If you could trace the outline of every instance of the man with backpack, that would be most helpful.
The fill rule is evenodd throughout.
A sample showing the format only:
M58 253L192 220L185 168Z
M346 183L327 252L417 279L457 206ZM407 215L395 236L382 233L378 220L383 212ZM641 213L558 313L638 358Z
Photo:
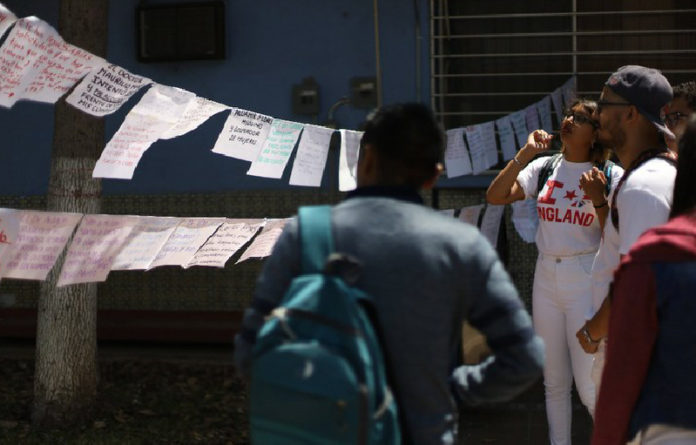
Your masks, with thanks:
M300 209L300 217L289 222L260 275L251 307L246 311L241 333L235 338L235 361L239 371L252 377L251 398L251 439L274 437L277 443L321 443L320 437L307 429L369 429L356 440L332 439L331 443L382 443L457 444L458 411L456 401L471 405L508 400L536 381L543 365L543 343L533 332L530 319L494 249L474 227L446 217L423 205L419 191L432 187L440 173L444 147L444 135L431 112L421 104L406 104L382 108L368 121L360 145L357 173L358 188L330 210L330 226L317 212ZM351 404L349 395L321 408L306 408L336 386L331 380L348 366L323 365L344 352L347 358L352 347L337 331L368 338L373 330L381 345L386 375L398 405L398 434L392 434L392 425L352 424L342 410ZM464 319L485 334L493 354L480 364L465 366L457 363ZM280 388L305 386L303 390L308 396L296 402L288 415L276 412L270 400L254 400L265 396L262 386L253 382L262 379ZM371 325L367 327L360 315L356 329L334 322L340 315L353 310L344 295L355 295L361 308L365 301ZM392 414L387 389L362 417L374 420ZM337 276L334 285L305 275L317 270L316 251L332 253L322 275ZM303 295L310 282L336 296L338 309L325 301ZM293 429L293 418L302 418L305 408L325 420L319 425ZM374 354L377 373L355 371L371 381L380 378L379 354ZM308 334L294 315L318 326ZM278 331L286 334L285 344L270 340ZM297 367L282 368L273 364L296 360ZM296 339L310 337L300 346ZM344 287L355 292L337 292Z
M581 346L587 353L595 353L593 376L598 389L604 362L604 354L610 309L609 288L621 256L625 255L640 235L648 229L667 221L671 206L673 185L676 173L674 157L669 151L665 142L675 137L663 121L665 107L672 99L672 89L666 78L657 70L635 65L628 65L620 68L609 77L602 91L596 112L600 127L598 134L599 141L613 149L622 165L626 170L617 187L613 190L609 200L610 209L599 250L592 266L594 316L576 334Z

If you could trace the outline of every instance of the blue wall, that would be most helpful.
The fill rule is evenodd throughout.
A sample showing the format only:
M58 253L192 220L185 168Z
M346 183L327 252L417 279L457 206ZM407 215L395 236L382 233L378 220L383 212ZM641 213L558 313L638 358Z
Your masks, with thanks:
M375 72L373 5L372 0L226 0L226 59L215 61L191 61L171 63L138 63L135 53L135 9L140 0L114 0L110 2L108 60L162 84L183 88L215 101L298 122L307 122L309 118L291 112L291 87L311 75L320 86L321 106L320 123L325 120L330 106L348 92L349 78L356 76L372 76ZM155 143L144 155L131 181L103 179L104 194L138 194L222 191L238 189L263 189L286 188L292 164L288 164L282 181L246 176L249 163L210 153L226 117L224 113L211 119L197 130L179 138ZM9 110L0 108L0 130L3 161L0 165L0 195L28 195L45 193L48 184L53 122L53 106L22 101ZM422 85L416 86L415 31L415 14L412 2L400 0L380 0L380 28L384 103L415 101L419 88L421 101L429 101L428 30L428 1L418 0L423 38L421 58ZM18 16L35 15L57 27L58 0L3 0L4 4ZM367 112L344 106L335 115L341 128L356 128L365 118ZM118 128L126 113L138 100L134 97L118 112L106 119L107 141ZM331 158L324 175L323 187L334 186L336 165Z

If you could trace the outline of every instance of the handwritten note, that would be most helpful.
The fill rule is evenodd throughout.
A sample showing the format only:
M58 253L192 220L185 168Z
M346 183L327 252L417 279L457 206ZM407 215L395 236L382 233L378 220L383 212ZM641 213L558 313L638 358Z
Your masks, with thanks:
M5 277L17 279L36 280L45 280L48 274L53 267L55 262L69 240L82 215L74 213L45 212L37 211L20 211L19 231L15 248L6 265Z
M148 267L150 269L161 266L170 265L175 265L183 267L191 261L197 251L217 229L219 226L225 222L225 218L187 218L181 221L162 247L156 257Z
M241 109L234 109L228 118L224 126L223 130L220 134L212 151L216 153L242 160L253 162L257 157L266 140L268 134L270 130L273 119L272 117Z
M477 205L464 207L460 210L459 219L461 221L470 224L474 226L478 226L478 222L481 212L483 208L483 204Z
M474 125L465 127L465 132L470 155L471 155L473 173L478 174L484 171L488 168L488 162L486 152L486 147L483 140L482 134L478 125Z
M498 133L503 159L506 161L512 159L516 154L518 146L515 140L515 136L511 121L510 116L505 116L496 120L495 123Z
M160 139L169 139L181 136L197 128L211 117L216 114L229 109L230 107L205 98L196 96L187 106L183 114L174 125L161 136Z
M129 235L137 222L137 218L131 216L109 215L85 215L81 222L69 247L58 281L57 286L63 286L76 283L97 282L103 281L107 278L113 262L117 255L121 250Z
M480 229L482 233L494 247L497 246L497 242L501 220L502 218L505 206L503 205L492 205L488 204L483 216Z
M145 270L151 264L176 228L181 219L172 217L160 217L142 216L137 218L137 223L128 238L123 247L116 257L111 268L113 270Z
M484 149L486 164L486 168L492 167L498 163L498 154L494 122L490 121L479 125L479 132L480 132Z
M20 215L17 210L0 208L0 279L7 275L6 266L12 254L12 250L16 250L17 238L20 226Z
M447 217L451 217L450 218L454 217L455 211L455 209L441 209L437 211Z
M70 95L66 98L66 102L78 109L94 116L102 116L110 114L117 110L134 94L144 86L152 82L150 79L133 74L123 68L113 64L103 63L94 68L76 87Z
M125 179L131 179L137 166L145 151L158 139L176 123L183 114L188 104L195 97L193 93L176 88L156 84L147 91L140 101L129 113L119 129L105 147L93 171L93 177Z
M564 113L565 111L563 105L563 100L561 88L560 87L556 89L551 93L551 98L556 116L558 126L560 126L563 120Z
M197 266L203 266L224 268L227 261L240 249L253 238L253 237L264 224L263 220L248 221L233 220L229 220L221 225L218 229L195 254L190 262L184 267Z
M238 264L250 258L264 258L270 256L274 245L282 233L284 227L288 220L286 219L275 219L267 221L261 233L256 237L252 243L244 252L236 264Z
M285 168L301 132L304 125L300 123L278 119L274 119L270 130L266 140L260 152L257 157L252 163L247 173L249 175L278 179L282 177Z
M534 243L539 223L539 217L537 213L537 199L525 199L523 200L514 202L511 206L512 208L512 221L515 228L518 233L523 240L528 243Z
M340 129L341 142L339 156L339 191L349 191L357 188L357 164L359 155L360 141L364 132Z
M329 128L306 124L301 135L289 182L290 185L320 187L328 155L331 140L334 130Z
M523 147L527 142L527 140L529 133L534 130L528 130L526 122L525 110L520 110L516 112L509 115L515 134L517 139L518 147Z
M526 126L529 132L530 133L536 130L541 128L541 124L538 112L535 104L532 104L524 109L525 115Z
M6 31L17 19L17 18L11 11L1 4L0 5L0 37L2 37Z
M546 96L535 104L541 121L541 128L550 134L553 130L552 116L551 107L551 96Z
M563 99L564 107L569 107L572 102L574 101L577 96L577 89L576 78L577 77L573 76L565 82L561 87L561 90Z
M464 133L465 129L463 127L452 129L446 131L447 143L444 158L445 165L448 178L471 174L473 170L468 150L464 141Z

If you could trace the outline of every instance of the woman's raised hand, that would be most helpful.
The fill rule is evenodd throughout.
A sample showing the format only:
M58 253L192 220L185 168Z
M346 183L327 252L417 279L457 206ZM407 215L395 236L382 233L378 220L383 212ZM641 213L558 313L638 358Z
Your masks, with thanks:
M606 200L604 193L607 182L607 180L603 172L595 166L592 169L582 174L579 181L579 185L586 195L589 196L595 206L601 206Z
M526 145L520 150L517 156L523 163L527 163L539 153L543 152L549 149L553 136L547 133L546 131L539 129L529 134Z

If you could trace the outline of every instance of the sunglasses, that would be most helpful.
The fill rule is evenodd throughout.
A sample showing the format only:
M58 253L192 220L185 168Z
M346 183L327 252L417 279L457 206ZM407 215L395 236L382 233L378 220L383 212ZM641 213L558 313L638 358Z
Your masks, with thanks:
M598 100L597 103L596 101L597 105L596 111L599 115L604 107L613 106L632 106L632 104L625 102L618 102L602 100Z
M668 113L664 116L664 120L667 126L671 128L675 127L681 120L685 119L689 116L688 115L680 112L670 112L672 113Z
M569 111L566 111L564 118L567 119L571 119L572 117L573 122L579 125L586 124L590 124L594 128L598 128L599 126L597 122L589 115L581 113Z

